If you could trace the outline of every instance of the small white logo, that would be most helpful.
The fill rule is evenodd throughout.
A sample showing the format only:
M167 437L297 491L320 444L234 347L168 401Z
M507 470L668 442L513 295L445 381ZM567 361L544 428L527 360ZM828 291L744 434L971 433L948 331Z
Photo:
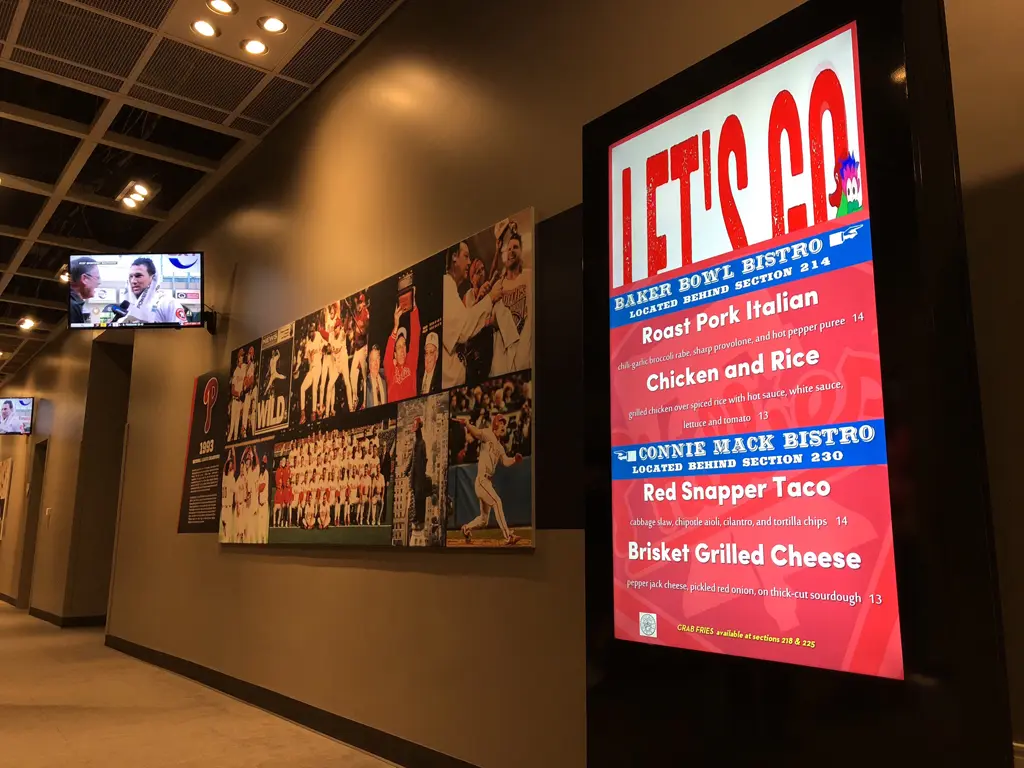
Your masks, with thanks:
M615 452L616 456L620 461L635 462L637 458L637 454L636 450L631 450L625 451L617 450Z
M652 613L647 613L641 612L639 615L639 629L640 635L644 637L657 638L657 615Z
M835 247L841 245L846 241L854 239L857 236L858 232L863 226L861 223L850 227L843 231L830 234L829 239L830 247Z

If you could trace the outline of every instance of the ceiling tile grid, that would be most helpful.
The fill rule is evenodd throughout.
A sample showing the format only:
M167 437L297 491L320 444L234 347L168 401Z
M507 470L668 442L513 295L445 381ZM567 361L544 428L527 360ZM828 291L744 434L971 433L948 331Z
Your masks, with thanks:
M152 28L158 28L174 4L176 0L78 0L83 4L130 20Z
M331 0L271 0L276 4L289 9L306 15L315 18L321 15L331 4Z
M123 78L129 74L152 36L151 32L58 0L31 0L16 42L19 47L35 50Z
M352 39L326 29L319 29L302 47L282 70L281 74L308 84L315 83L329 71L337 60L347 52L355 43Z
M262 123L243 117L239 117L231 122L230 126L240 130L257 136L261 136L268 130L268 126Z
M17 0L0 0L0 40L5 40L9 31L17 5Z
M235 109L248 94L262 81L264 74L261 70L165 37L160 42L139 77L138 83L229 111Z
M309 89L305 86L277 77L264 87L257 97L246 107L242 114L246 117L268 123L273 123L293 104L300 100Z
M18 371L66 326L66 284L58 279L73 254L147 250L233 169L284 117L349 56L402 0L236 0L240 10L233 26L223 21L224 38L209 44L189 28L189 20L211 18L204 0L0 0L0 128L9 140L0 152L0 383ZM129 181L145 181L157 190L150 203L132 212L115 199ZM263 59L246 53L230 37L247 24L274 49ZM277 6L289 23L285 34L269 37L255 29L256 18ZM28 315L38 322L30 332L17 329L18 320Z
M182 114L187 117L194 117L220 124L229 114L228 112L184 99L150 88L135 84L130 90L128 94L134 97Z
M121 88L123 80L116 77L79 66L39 53L19 47L14 49L11 58L16 62L22 64L89 85L115 92Z
M395 4L390 0L344 0L328 19L328 24L348 31L358 35L365 35L385 14Z

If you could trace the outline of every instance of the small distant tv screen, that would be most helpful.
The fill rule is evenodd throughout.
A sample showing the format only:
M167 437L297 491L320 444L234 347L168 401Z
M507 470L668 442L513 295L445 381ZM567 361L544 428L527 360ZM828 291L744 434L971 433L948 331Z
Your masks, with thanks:
M203 321L203 253L169 253L159 254L73 255L69 264L69 327L73 329L202 327Z
M0 398L0 435L14 434L21 435L28 435L32 433L34 402L34 398Z

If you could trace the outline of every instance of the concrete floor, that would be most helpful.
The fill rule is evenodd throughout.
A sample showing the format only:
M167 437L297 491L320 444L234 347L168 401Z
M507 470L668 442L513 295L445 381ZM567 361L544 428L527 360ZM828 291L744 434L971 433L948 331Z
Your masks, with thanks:
M102 630L60 629L0 603L0 765L21 768L187 768L383 768L387 763L193 682L104 647Z

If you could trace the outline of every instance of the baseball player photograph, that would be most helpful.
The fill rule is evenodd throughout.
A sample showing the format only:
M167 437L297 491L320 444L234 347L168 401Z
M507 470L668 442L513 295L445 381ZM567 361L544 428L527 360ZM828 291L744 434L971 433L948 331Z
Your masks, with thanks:
M451 469L449 478L452 508L448 521L448 546L533 546L532 476L531 471L532 439L532 386L530 372L526 371L487 380L478 385L459 388L449 391L451 422L449 444Z
M228 416L226 442L231 443L250 438L255 434L258 423L259 408L258 367L261 347L260 340L255 341L233 350L230 357L232 364L228 381L229 395L227 399Z
M443 300L442 295L443 257L439 254L416 264L394 276L371 286L369 292L374 309L369 326L369 342L372 350L376 350L379 362L370 362L365 398L368 408L381 402L395 403L422 395L421 386L427 363L431 364L431 375L437 367L437 332L441 324ZM433 357L428 360L429 353L426 342L432 333L434 348Z
M533 302L534 210L530 208L519 212L452 246L444 252L442 345L440 351L442 367L442 384L444 388L477 384L487 379L532 367L533 343Z
M259 356L259 375L256 392L257 423L256 434L263 434L287 428L289 423L289 407L292 379L294 341L292 337L294 327L290 324L262 337L261 352Z
M398 430L396 458L394 520L392 531L392 543L397 546L424 547L446 546L445 520L446 516L448 461L448 394L442 393L400 403L398 409Z

